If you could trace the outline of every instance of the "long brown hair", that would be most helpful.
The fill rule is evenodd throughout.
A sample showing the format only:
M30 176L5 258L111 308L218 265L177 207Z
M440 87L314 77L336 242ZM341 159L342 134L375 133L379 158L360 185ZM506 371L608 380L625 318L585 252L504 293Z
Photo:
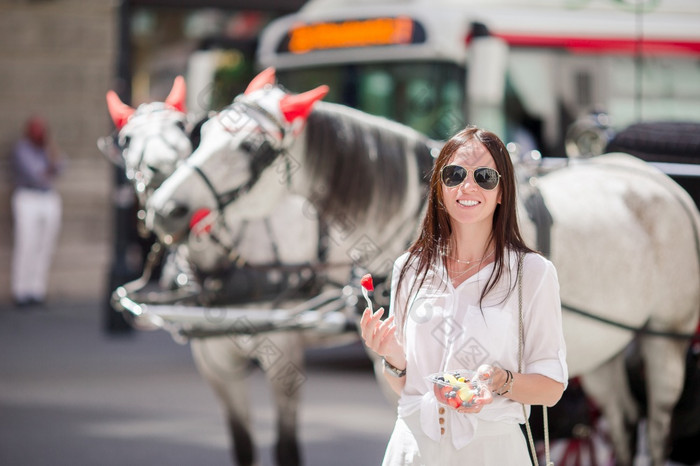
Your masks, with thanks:
M472 126L468 126L447 141L442 148L433 168L430 181L430 189L426 212L419 237L409 248L409 257L400 272L397 289L397 293L409 268L417 268L416 279L409 294L412 294L423 285L429 268L436 263L442 251L446 251L452 231L451 221L444 205L443 192L440 177L441 170L449 161L455 153L469 142L475 140L483 144L493 157L497 170L500 174L501 203L497 205L493 218L492 229L488 244L495 246L494 267L480 297L480 305L488 293L493 289L509 268L507 261L506 250L510 249L520 255L533 251L525 245L518 226L516 210L516 186L514 170L509 154L503 142L494 133Z

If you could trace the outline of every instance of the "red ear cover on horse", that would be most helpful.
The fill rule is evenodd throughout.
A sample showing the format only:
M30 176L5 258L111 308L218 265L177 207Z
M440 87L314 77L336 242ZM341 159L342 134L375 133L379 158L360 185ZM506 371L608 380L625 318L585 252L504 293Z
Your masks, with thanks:
M244 93L246 95L250 94L255 91L259 90L263 88L267 85L274 85L276 80L275 74L275 70L273 67L269 67L258 74L250 83L247 87Z
M280 109L287 122L291 122L298 118L303 118L305 121L312 110L313 105L324 97L329 91L329 87L325 84L314 89L301 94L291 95L287 95L280 100Z
M133 107L123 103L117 94L113 90L109 90L106 95L107 104L110 115L117 129L120 130L126 124L128 120L135 111Z
M186 87L185 80L183 76L178 75L175 79L171 90L169 94L164 103L169 106L181 112L186 112L186 106L185 102L186 96Z

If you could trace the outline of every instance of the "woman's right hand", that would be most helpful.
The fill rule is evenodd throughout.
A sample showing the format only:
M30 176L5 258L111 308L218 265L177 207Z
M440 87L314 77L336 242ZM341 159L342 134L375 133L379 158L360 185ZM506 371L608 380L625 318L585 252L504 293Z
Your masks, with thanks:
M381 318L384 313L384 309L380 308L374 313L367 307L361 317L360 325L361 329L361 334L366 346L379 355L383 357L391 364L401 369L406 367L406 358L402 347L398 341L396 335L396 326L394 322L394 315L382 321Z

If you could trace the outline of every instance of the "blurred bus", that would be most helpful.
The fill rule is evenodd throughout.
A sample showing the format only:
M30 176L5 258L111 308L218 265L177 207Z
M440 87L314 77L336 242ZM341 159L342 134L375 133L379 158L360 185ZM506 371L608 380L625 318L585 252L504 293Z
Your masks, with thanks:
M358 0L310 0L299 12L274 20L261 33L256 59L259 68L275 67L281 84L297 93L323 83L331 87L327 99L405 123L434 138L445 139L468 122L491 129L504 138L538 150L545 156L563 156L566 132L572 123L591 114L606 116L603 125L618 129L640 120L681 120L700 121L700 1L694 0Z

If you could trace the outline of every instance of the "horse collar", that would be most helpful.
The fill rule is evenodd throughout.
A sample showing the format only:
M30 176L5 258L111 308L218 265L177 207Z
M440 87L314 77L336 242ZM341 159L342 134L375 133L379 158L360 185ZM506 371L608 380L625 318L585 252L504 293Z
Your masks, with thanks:
M534 183L529 194L524 201L524 205L529 218L533 221L536 229L536 233L537 249L547 258L551 258L551 231L553 224L553 218L546 204L541 192Z

